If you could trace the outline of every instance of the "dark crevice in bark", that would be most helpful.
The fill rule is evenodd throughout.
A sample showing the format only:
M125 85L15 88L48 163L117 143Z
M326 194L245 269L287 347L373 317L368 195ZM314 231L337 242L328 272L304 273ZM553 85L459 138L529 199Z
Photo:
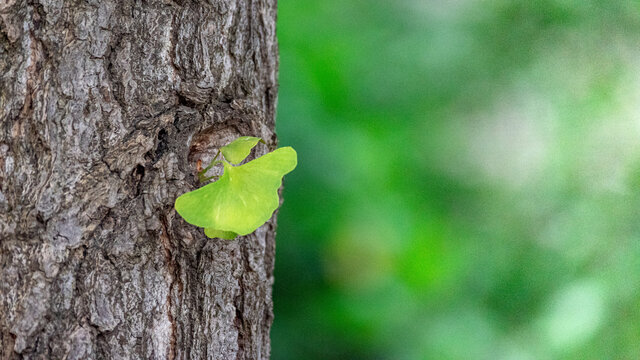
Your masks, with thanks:
M176 9L172 12L171 23L169 41L170 39L170 44L168 52L169 59L169 63L172 68L174 72L174 75L179 77L181 70L178 64L176 64L176 47L178 32L177 34L176 27L177 15L181 9ZM174 0L174 3L181 7L181 4ZM174 82L178 83L178 79L174 79Z
M175 260L172 242L169 231L166 215L162 214L160 217L162 227L160 236L164 250L165 261L167 265L171 280L167 297L167 314L171 327L169 343L168 359L172 360L176 358L177 328L177 323L173 316L174 311L173 296L178 294L174 292L181 293L182 291L182 286L179 265Z
M247 336L246 331L250 330L250 324L246 323L243 314L245 310L245 294L246 288L244 280L245 274L246 272L250 271L250 266L248 260L250 256L247 250L245 242L249 240L245 238L238 240L240 243L240 251L243 264L241 268L242 270L238 278L239 286L239 292L234 299L235 315L234 322L238 332L238 350L237 359L244 359L245 353L244 345L247 340Z
M117 65L115 64L117 56L117 50L121 47L121 43L127 34L115 33L112 37L112 39L109 44L107 52L104 57L104 66L108 78L112 96L120 108L124 112L127 110L123 84L118 79L118 75L116 71Z
M159 159L164 153L167 150L168 146L167 144L168 140L168 134L166 130L164 129L160 129L157 136L157 145L154 154L154 159Z
M143 182L142 182L145 172L145 168L143 165L139 164L134 168L132 175L133 188L135 189L134 194L135 197L139 196L142 192L142 190Z
M184 96L182 93L178 92L176 94L177 98L177 102L179 106L184 106L190 108L201 110L204 106L202 104L198 104Z

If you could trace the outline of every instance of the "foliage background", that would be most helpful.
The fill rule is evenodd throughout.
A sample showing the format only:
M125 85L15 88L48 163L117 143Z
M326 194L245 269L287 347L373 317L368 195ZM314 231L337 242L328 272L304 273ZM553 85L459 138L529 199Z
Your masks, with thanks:
M286 177L285 201L279 216L272 359L640 359L640 112L640 3L635 1L486 0L342 1L279 0L278 29L281 57L277 129L282 145L292 145L299 153L299 167Z

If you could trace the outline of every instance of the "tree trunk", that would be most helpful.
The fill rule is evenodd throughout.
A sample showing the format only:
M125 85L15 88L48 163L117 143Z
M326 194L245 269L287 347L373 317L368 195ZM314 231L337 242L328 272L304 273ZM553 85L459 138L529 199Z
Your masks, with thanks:
M269 331L273 316L271 294L273 274L275 224L273 219L250 235L231 241L205 238L202 230L183 222L172 207L177 196L200 186L196 174L197 163L207 164L218 147L241 135L261 136L268 144L257 147L255 157L275 148L274 117L277 86L276 4L274 0L149 1L135 0L0 0L0 359L265 359L270 356Z

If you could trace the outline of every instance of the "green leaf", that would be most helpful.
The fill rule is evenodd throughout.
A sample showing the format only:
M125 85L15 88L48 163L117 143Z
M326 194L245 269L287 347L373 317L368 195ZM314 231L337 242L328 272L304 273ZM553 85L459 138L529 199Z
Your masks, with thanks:
M177 211L188 223L201 227L206 228L209 233L217 236L223 232L233 232L243 236L254 231L268 220L279 205L278 189L281 185L282 177L294 169L297 164L297 155L294 149L290 147L284 147L262 156L243 165L235 166L225 162L223 175L216 181L196 190L182 195L176 200L175 207Z
M238 164L244 160L250 153L252 148L256 146L258 142L262 141L264 143L261 138L255 137L246 136L242 136L234 140L234 141L220 149L223 155L227 161L233 164Z
M234 232L230 231L226 231L218 230L211 228L205 228L205 235L210 238L219 238L227 240L233 240L236 236L237 238L238 234Z

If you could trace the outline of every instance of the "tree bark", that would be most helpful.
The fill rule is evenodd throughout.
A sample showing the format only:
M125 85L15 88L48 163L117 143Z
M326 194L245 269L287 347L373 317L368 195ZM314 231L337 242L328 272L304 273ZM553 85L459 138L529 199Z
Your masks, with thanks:
M137 0L0 0L0 359L268 359L270 350L269 331L272 320L271 286L273 281L275 221L271 220L252 234L233 241L206 238L201 230L184 222L172 207L177 196L200 186L196 174L197 163L207 164L218 148L241 134L263 137L267 143L256 148L253 158L275 149L274 116L277 89L276 0L147 1Z

